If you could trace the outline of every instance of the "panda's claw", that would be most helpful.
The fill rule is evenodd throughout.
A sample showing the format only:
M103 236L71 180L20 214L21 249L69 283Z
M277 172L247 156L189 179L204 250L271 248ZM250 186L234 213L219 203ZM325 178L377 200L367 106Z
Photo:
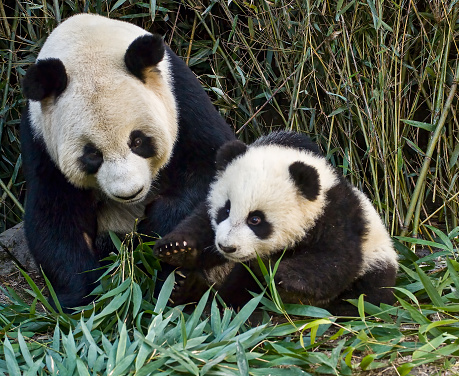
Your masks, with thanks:
M176 270L176 274L185 279L186 278L187 278L180 270Z

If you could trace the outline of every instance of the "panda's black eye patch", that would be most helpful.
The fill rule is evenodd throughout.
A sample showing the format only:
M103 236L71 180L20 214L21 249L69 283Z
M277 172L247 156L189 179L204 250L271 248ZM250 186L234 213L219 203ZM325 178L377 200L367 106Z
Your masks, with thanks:
M154 156L156 152L154 144L152 137L146 136L141 130L136 130L131 133L129 141L129 147L131 148L132 152L144 158L149 158Z
M249 227L255 234L258 238L262 239L266 239L271 235L272 231L272 225L267 221L263 212L259 210L249 212L247 219L247 223Z
M217 212L216 220L217 224L218 224L228 218L229 216L231 204L229 200L227 200L225 204L225 206L221 207Z
M95 174L103 163L103 157L102 152L98 149L92 144L89 143L84 146L83 155L78 159L82 167L83 171L89 174Z

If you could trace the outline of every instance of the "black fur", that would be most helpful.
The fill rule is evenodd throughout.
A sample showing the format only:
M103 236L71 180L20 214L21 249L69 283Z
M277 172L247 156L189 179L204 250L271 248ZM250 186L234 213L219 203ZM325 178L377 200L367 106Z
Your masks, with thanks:
M284 131L277 132L273 132L256 140L253 144L253 146L275 145L284 146L289 148L293 148L305 151L309 151L317 155L321 156L322 154L317 144L312 141L309 137L303 134L299 133Z
M27 201L25 217L25 228L29 247L36 260L50 280L62 305L67 308L81 305L90 301L87 296L101 272L86 272L101 266L99 260L112 250L107 234L97 234L97 215L99 203L96 192L76 188L68 182L51 160L43 141L33 136L27 107L21 120L21 141L24 171L27 184ZM175 143L172 158L156 179L154 186L155 197L146 210L146 219L138 226L141 233L154 236L167 234L205 198L211 181L216 171L215 164L216 152L225 142L235 139L232 131L215 108L193 73L179 57L166 46L165 51L169 57L174 86L173 90L178 106L178 137ZM57 96L63 85L63 65L56 58L51 61L43 61L44 67L57 66L59 85L48 85L50 77L41 75L47 72L40 61L28 71L24 80L25 94L31 99L39 99L52 93ZM126 54L130 71L139 76L144 67L158 62L164 56L158 51L159 37L145 37L134 43ZM166 265L160 278L165 277L172 268ZM135 108L119 108L114 111L135 111ZM88 173L95 170L95 166L87 168Z
M216 160L217 170L221 171L225 169L229 163L237 157L242 155L246 152L247 148L245 144L238 140L233 141L228 143L224 145L218 150Z
M126 52L124 58L127 69L136 77L145 82L145 69L154 67L156 65L163 59L165 51L165 45L160 35L154 34L147 34L137 38L131 43Z
M231 202L228 200L227 200L224 207L220 207L222 208L218 209L216 219L217 224L218 224L227 218L228 218L230 211L231 206Z
M257 237L261 239L265 239L269 237L272 233L272 225L266 220L266 216L265 215L262 211L258 210L255 211L251 212L250 212L247 219L247 223L249 228L254 232ZM256 217L260 220L258 224L253 224L251 223L251 219L252 217Z
M28 69L27 73L22 82L22 89L25 97L32 100L41 101L52 96L57 97L64 91L67 85L67 76L65 68L61 60L54 58L49 58L38 61Z
M322 214L315 225L299 243L285 251L281 249L270 257L273 263L283 256L275 276L278 290L285 303L300 303L320 306L337 315L357 314L357 310L343 299L357 298L364 292L366 301L376 304L383 302L390 304L394 301L391 288L394 284L396 271L392 265L374 265L374 269L356 279L362 264L362 240L368 229L359 198L348 183L340 177L339 183L327 192L326 205ZM169 250L174 250L175 238L193 244L194 252L189 254L186 264L176 259L173 265L187 268L188 264L201 271L201 278L210 285L215 285L225 302L234 306L244 304L251 296L246 290L258 292L259 288L243 265L221 260L221 256L215 256L214 239L210 219L205 219L207 212L206 208L201 208L200 212L189 217L156 244L154 251L164 262L173 262L175 255L172 251L167 255L162 251L165 244L170 244ZM292 147L310 144L307 137L282 132L280 140L282 146L289 147L288 140L291 134ZM190 287L180 296L180 291L176 292L180 297L180 301L194 301L198 299ZM262 277L256 260L252 260L247 263L255 274ZM296 173L295 181L301 181L300 188L308 180L298 177L303 170L301 166ZM269 136L269 144L275 143L277 133ZM183 259L188 256L186 250L180 254ZM305 170L306 178L310 178L311 171ZM264 145L263 140L253 145ZM311 180L317 180L317 176L313 176ZM296 142L303 138L302 143ZM309 190L306 195L311 196Z
M316 169L301 162L295 162L289 166L289 172L298 189L307 200L314 201L319 194L320 190L319 175Z
M82 169L88 174L96 174L103 162L103 155L93 144L89 143L84 146L83 155L79 159L80 164Z
M156 149L152 138L145 135L142 131L136 130L131 133L130 138L130 147L132 152L144 158L148 158L153 157L156 153Z

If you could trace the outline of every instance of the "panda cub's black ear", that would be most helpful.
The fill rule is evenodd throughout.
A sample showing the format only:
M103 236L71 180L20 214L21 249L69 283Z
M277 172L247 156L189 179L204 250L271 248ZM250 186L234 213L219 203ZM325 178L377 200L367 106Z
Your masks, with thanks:
M216 158L216 164L217 170L221 171L225 169L228 164L237 157L244 154L247 150L247 146L243 142L236 140L225 143L218 151Z
M314 201L319 194L320 188L319 174L316 168L312 166L308 165L298 161L293 163L289 167L289 173L295 184L301 193L307 200Z
M135 39L128 48L125 54L124 59L127 69L135 76L144 82L146 79L145 70L153 67L159 63L163 59L165 51L165 45L160 35L156 34L146 34Z
M39 60L28 69L22 81L22 87L24 96L28 99L40 101L52 96L57 97L65 90L68 81L66 71L63 62L56 58L49 58L47 59Z

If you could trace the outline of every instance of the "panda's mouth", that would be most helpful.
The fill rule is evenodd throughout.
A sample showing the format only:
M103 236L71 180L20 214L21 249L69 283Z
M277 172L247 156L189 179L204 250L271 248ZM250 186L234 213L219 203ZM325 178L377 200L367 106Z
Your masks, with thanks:
M114 195L115 198L121 202L132 202L139 201L140 199L138 200L135 198L138 197L143 192L144 188L143 186L142 188L135 193L131 195L127 196L124 196ZM144 195L141 195L141 200L142 198L143 200Z

